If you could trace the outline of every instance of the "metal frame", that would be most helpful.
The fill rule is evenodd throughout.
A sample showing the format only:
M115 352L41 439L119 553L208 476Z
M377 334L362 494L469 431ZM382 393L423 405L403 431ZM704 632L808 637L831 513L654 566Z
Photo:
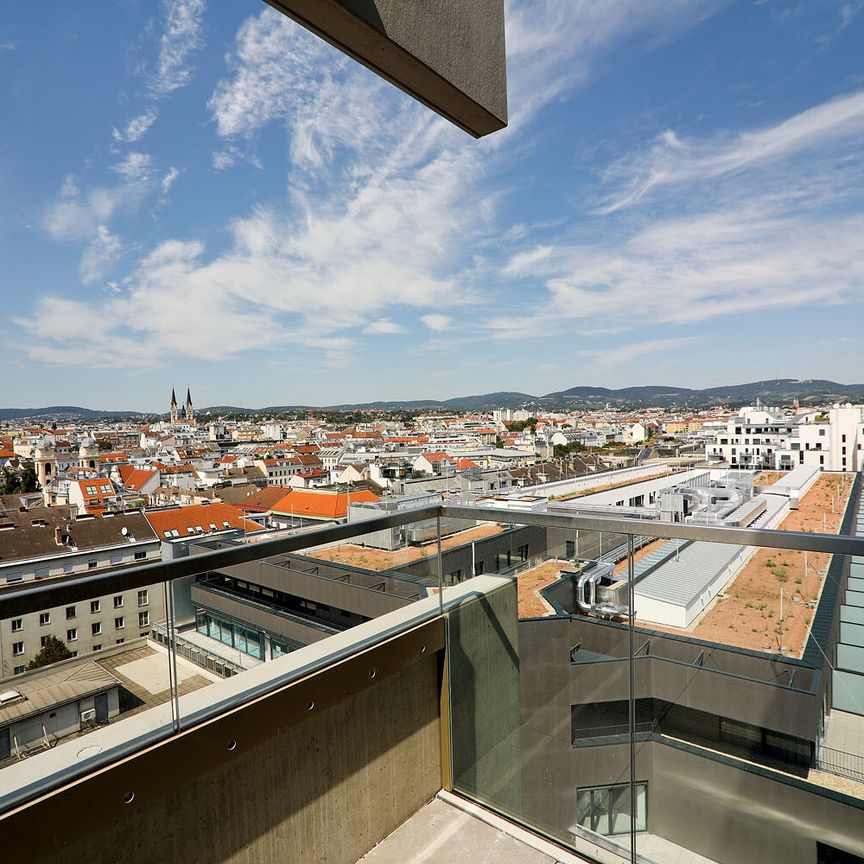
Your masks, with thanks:
M282 538L256 543L243 543L231 548L202 553L170 561L125 568L114 572L15 584L0 589L0 619L83 601L99 595L142 587L161 582L169 582L206 571L308 549L312 547L429 519L446 517L477 521L490 521L522 525L536 525L567 530L582 530L670 539L679 539L858 556L864 556L864 538L829 534L706 526L601 516L563 515L515 511L503 508L441 504L313 529Z

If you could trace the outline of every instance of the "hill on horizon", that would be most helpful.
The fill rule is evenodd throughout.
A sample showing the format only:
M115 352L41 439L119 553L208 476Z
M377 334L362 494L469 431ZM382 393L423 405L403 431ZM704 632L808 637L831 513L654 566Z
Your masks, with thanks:
M706 408L719 405L735 408L761 401L765 404L789 404L796 399L803 405L819 405L839 401L864 402L864 384L847 385L823 379L772 379L763 381L701 389L654 385L617 388L579 386L538 396L516 391L504 391L439 400L385 400L361 403L344 403L326 406L294 405L277 405L260 408L245 408L233 406L212 406L196 410L197 416L235 414L277 414L311 410L334 411L454 410L469 411L488 411L498 409L520 409L547 411L600 407L606 404L616 408ZM164 413L123 410L110 411L71 406L50 406L42 408L0 408L0 420L39 419L81 419L138 418L164 416Z

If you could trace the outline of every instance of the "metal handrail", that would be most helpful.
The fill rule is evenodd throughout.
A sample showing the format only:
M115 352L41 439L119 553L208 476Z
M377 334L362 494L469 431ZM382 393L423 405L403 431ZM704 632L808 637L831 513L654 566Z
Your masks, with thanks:
M816 748L813 763L815 769L856 780L864 783L864 756L843 751L820 744Z
M516 511L503 508L441 504L308 530L281 538L207 552L165 562L151 563L112 572L62 579L20 583L0 589L0 619L90 599L94 596L168 582L210 570L301 550L382 530L438 517L544 526L569 530L584 530L671 539L681 539L741 545L864 556L864 538L829 534L781 531L768 529L746 529L647 521L620 517L568 515Z

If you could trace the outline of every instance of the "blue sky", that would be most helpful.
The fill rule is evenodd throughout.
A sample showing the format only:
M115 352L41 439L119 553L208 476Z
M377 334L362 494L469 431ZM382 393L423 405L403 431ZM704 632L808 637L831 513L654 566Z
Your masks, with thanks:
M0 406L78 404L96 408L164 410L171 387L191 387L197 405L324 404L394 398L446 397L507 389L539 394L580 384L709 386L778 376L864 381L864 1L576 0L511 0L507 11L509 128L477 142L256 0L124 0L44 4L7 0L0 23L0 308Z

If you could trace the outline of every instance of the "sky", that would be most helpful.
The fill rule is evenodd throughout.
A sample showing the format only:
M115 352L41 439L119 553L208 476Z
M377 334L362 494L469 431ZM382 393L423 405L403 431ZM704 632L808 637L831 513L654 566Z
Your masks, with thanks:
M258 0L104 0L92 2L5 0L0 29L0 408L63 404L113 410L166 410L172 387L190 388L196 405L333 404L381 399L444 398L502 390L542 394L578 385L707 387L779 377L864 382L864 0L506 0L509 127L478 142Z

